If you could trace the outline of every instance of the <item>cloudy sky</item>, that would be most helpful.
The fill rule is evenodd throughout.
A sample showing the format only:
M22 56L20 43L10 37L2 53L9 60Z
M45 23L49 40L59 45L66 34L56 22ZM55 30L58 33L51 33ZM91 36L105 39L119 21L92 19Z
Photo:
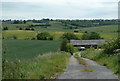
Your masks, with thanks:
M39 19L43 18L60 19L111 19L115 18L114 19L118 18L118 1L120 0L2 0L2 9L1 7L0 12L2 12L2 19Z

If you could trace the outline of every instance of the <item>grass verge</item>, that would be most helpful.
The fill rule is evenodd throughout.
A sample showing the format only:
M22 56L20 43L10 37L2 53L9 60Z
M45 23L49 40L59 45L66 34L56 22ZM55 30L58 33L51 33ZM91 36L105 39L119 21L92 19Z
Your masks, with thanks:
M108 68L113 69L111 70L115 73L113 74L118 74L116 75L120 76L120 63L119 65L120 59L118 58L120 55L120 53L113 54L109 55L103 53L102 50L85 50L87 51L83 51L81 54L82 57L97 61L98 63L102 65L107 67Z
M70 55L64 52L58 52L56 53L52 54L54 53L46 54L41 56L41 55L37 57L33 60L25 61L18 60L14 61L6 61L8 60L3 61L3 79L50 79L55 73L59 73L64 72L64 70L66 67L66 65L69 59Z

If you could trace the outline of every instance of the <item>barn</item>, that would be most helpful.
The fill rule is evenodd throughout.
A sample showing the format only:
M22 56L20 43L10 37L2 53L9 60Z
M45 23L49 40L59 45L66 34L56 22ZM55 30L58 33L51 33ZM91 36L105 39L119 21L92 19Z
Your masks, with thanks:
M105 42L105 40L70 40L70 44L71 43L76 47L80 47L91 48L92 47L97 48L97 47Z

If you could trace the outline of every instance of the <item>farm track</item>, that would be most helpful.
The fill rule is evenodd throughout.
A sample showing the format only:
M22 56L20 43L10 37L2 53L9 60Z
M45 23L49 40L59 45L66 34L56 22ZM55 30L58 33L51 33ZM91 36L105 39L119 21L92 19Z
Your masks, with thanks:
M58 79L118 79L118 77L117 76L113 74L111 70L106 68L105 66L102 66L98 64L94 61L84 58L83 58L87 63L87 65L82 65L78 63L77 59L75 59L73 55L72 57L71 55L70 62L67 66L66 72L65 72L58 77ZM83 71L83 69L87 68L85 67L93 69L93 71Z

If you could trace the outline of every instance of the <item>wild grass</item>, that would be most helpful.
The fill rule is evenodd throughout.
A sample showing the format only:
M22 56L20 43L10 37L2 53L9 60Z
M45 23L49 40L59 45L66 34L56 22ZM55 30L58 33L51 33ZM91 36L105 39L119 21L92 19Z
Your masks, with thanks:
M45 54L41 56L41 55L37 57L33 60L29 61L31 60L27 61L19 60L19 59L15 61L10 61L6 60L3 64L3 79L48 79L53 78L51 77L55 75L53 74L64 72L65 67L66 69L66 64L68 63L70 55L64 52L57 52L55 53L51 53Z
M112 69L112 71L116 74L120 76L120 64L119 63L120 59L118 58L120 55L120 53L110 55L110 56L102 52L102 50L87 50L81 53L81 55L82 57L97 61L98 63L104 66L106 66L111 69Z

